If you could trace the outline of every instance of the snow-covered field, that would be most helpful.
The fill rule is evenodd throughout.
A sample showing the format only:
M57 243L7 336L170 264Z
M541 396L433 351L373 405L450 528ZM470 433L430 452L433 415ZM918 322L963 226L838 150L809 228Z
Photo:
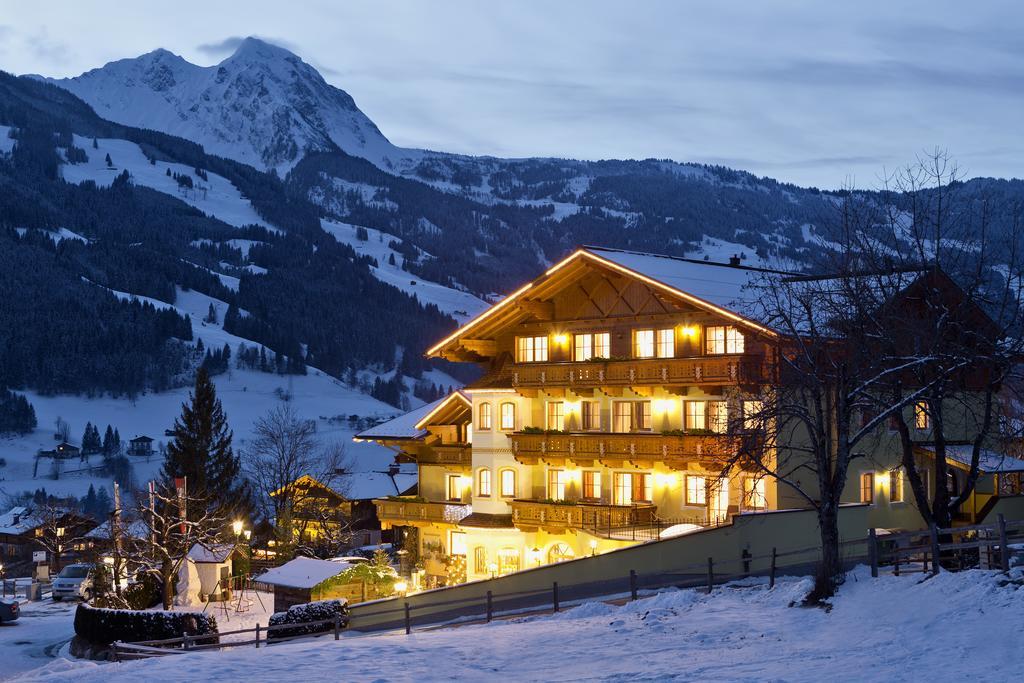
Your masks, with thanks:
M92 139L74 135L74 144L85 151L88 159L85 163L61 165L63 176L68 182L76 183L91 180L102 186L110 185L116 176L127 169L134 184L147 187L174 196L206 213L236 227L253 224L260 225L276 232L275 228L260 217L250 203L229 180L211 172L207 174L209 180L204 180L195 175L195 169L182 164L161 161L151 164L139 146L133 142L117 139L97 139L98 148L94 148ZM197 190L181 191L176 180L167 174L168 169L173 173L190 175L197 188L201 185L207 188L205 193ZM105 161L107 153L111 158L112 166L108 167Z
M600 681L722 680L727 681L996 681L1013 680L1021 676L1021 646L1024 630L1024 589L996 572L971 571L923 580L916 576L871 578L863 567L852 573L829 611L789 606L808 592L810 579L784 579L770 592L760 580L730 584L707 595L695 590L669 591L619 607L601 603L588 603L557 615L525 617L484 624L402 634L347 635L340 644L329 639L162 658L116 665L59 659L22 675L22 681L198 680L409 681L457 680Z

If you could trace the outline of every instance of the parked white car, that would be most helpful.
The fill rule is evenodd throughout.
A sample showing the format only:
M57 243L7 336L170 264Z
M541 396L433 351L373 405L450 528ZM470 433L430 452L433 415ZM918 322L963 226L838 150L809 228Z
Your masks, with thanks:
M91 598L94 590L95 574L95 565L86 563L70 564L63 568L52 583L52 596L54 601L59 601L65 598L74 598L87 600Z

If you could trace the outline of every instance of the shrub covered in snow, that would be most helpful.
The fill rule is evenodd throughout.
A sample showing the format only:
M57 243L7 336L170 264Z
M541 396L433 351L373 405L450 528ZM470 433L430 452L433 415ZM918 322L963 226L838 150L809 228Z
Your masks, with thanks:
M212 615L196 612L144 611L95 608L80 603L75 614L74 626L76 635L92 643L106 645L116 641L135 642L180 637L187 634L201 636L213 634L212 638L199 639L196 643L208 643L219 642L216 636L218 632L216 620Z
M337 615L341 627L348 625L348 612L347 601L343 599L332 599L291 606L286 612L278 612L272 615L268 625L272 627L287 624L298 624L293 628L282 628L268 631L268 639L283 638L292 636L326 632L333 630L333 621ZM329 619L332 623L302 625Z

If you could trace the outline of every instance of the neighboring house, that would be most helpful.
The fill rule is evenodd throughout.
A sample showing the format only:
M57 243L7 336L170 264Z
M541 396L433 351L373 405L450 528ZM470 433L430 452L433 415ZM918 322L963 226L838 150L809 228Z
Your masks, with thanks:
M395 449L397 461L416 460L419 470L417 497L377 499L377 513L385 527L416 527L422 568L439 583L478 579L657 539L667 527L696 528L729 524L736 515L799 507L807 504L795 491L755 472L733 470L723 479L723 462L740 449L762 449L770 459L778 456L748 419L778 382L776 357L783 334L757 318L750 286L760 280L787 274L742 266L736 257L727 264L584 246L429 349L427 356L480 364L485 375L462 391L356 435ZM843 499L870 505L871 526L918 529L922 519L906 502L911 492L896 473L901 460L894 440L881 438L877 453L857 462ZM1020 481L1002 472L986 475L989 484L1019 491ZM987 503L979 493L971 508L981 510Z
M62 537L67 539L66 546L62 552L61 564L65 565L80 558L83 552L89 548L90 544L85 535L98 524L94 520L72 511L59 512L57 516L51 519L42 519L40 508L31 503L21 506L17 506L0 515L0 561L9 564L21 561L30 561L33 551L45 550L38 540L47 534L60 531Z
M153 455L153 439L147 436L143 435L134 438L129 441L129 445L127 450L127 454L133 456L147 457Z
M206 599L211 601L227 599L232 587L231 578L237 574L234 570L235 561L244 559L244 548L235 544L219 544L207 546L196 544L188 552L188 560L195 564L200 581L200 591Z
M37 455L40 457L46 457L65 460L81 457L81 449L65 441L59 444L52 450L40 450Z

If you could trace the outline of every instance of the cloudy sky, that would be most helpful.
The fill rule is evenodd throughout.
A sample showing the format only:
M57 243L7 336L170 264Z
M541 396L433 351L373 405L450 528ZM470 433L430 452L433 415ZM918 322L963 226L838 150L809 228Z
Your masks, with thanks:
M68 77L110 61L163 47L201 65L215 64L229 54L240 36L255 35L289 48L318 68L328 81L345 90L396 144L472 154L598 158L664 158L722 164L810 186L876 185L881 174L936 146L947 148L970 175L1023 177L1024 141L1024 7L1018 2L753 2L606 2L565 0L385 2L318 1L86 2L0 0L0 70Z

